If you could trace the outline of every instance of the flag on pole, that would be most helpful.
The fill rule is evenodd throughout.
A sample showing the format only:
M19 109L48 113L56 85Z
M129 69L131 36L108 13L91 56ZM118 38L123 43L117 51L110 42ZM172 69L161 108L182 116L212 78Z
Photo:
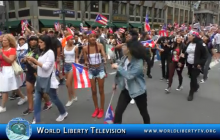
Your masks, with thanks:
M55 30L58 31L60 30L60 26L59 22L55 22L54 25Z
M150 27L149 22L148 15L146 15L145 24L145 32L149 32L151 30Z
M29 26L28 25L28 21L26 20L21 20L21 28L23 32L25 29L25 27Z
M107 109L104 120L104 124L113 124L114 122L114 113L112 105L111 106L112 100L113 98L115 93L114 92L116 91L113 91L110 101L110 102Z
M83 66L79 64L75 63L73 63L72 66L73 70L74 86L76 88L87 88L91 87L91 85L89 77L88 70Z
M88 27L83 27L83 23L80 23L80 32L82 32L83 33L88 31Z
M104 16L100 14L98 14L95 20L97 22L103 25L107 25L108 19Z

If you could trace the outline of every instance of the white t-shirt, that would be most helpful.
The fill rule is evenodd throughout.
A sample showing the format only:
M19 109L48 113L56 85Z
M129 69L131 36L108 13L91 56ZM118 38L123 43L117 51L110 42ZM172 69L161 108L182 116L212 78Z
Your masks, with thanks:
M194 56L195 52L196 44L194 43L190 43L189 46L188 46L186 51L188 54L187 62L190 64L194 64L194 60L195 54Z
M51 81L51 88L57 89L59 84L58 80L56 79L55 72L55 56L53 51L52 50L48 50L46 53L38 58L38 62L42 63L43 64L42 67L39 67L38 65L37 70L37 75L41 77L49 77L51 74L52 72Z
M127 71L128 64L131 62L129 61L128 57L125 61L123 69L126 71ZM127 79L123 79L125 80L125 87L128 91Z
M17 50L17 55L18 57L22 55L24 53L25 53L26 50L28 50L28 44L26 42L25 44L21 46L20 47L18 43L17 47L16 52Z
M216 44L220 44L220 34L218 33L214 36L215 42Z

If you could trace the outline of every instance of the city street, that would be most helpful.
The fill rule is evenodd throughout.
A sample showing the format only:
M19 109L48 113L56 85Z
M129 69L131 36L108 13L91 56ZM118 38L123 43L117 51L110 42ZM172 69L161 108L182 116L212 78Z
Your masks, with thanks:
M183 74L183 87L184 87L182 91L175 91L178 85L178 81L176 73L174 77L172 89L170 94L165 94L164 90L167 86L166 81L160 81L161 75L160 63L157 61L152 69L152 74L153 78L151 79L146 78L146 82L148 97L148 108L151 119L151 123L159 124L174 123L206 123L220 123L220 113L219 109L220 105L220 63L211 68L208 81L204 84L200 84L200 90L196 93L192 102L187 101L187 97L189 92L189 79L187 75L187 70L185 67ZM71 107L66 108L69 114L68 118L61 123L72 124L76 123L79 124L103 124L105 120L101 119L92 118L91 115L94 111L94 107L91 95L90 89L77 89L77 93L78 101L73 103ZM27 116L23 116L22 113L27 107L27 103L21 106L17 105L18 100L14 101L16 100L7 102L7 112L0 114L0 123L7 123L13 118L17 117L21 117L31 121L33 117L33 113ZM123 123L129 124L139 124L143 123L142 118L136 105L129 104L123 116ZM108 76L105 82L105 92L106 98L105 109L106 111L112 92L112 88L113 80L115 75L114 70L111 69L109 63L107 68ZM58 111L54 105L50 110L42 112L42 123L58 123L54 120L59 116ZM67 103L67 88L63 85L58 89L58 93L60 98L64 105ZM113 99L112 107L115 109L119 94L118 90ZM25 93L25 89L23 87L23 93ZM201 74L198 80L202 78Z

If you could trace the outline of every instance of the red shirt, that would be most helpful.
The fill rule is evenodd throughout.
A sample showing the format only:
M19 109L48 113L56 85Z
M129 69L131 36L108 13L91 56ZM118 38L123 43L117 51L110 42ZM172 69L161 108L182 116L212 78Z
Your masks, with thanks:
M173 51L172 61L177 62L179 61L180 50L181 49L177 48Z
M5 51L3 51L3 54L8 57L11 55L16 55L16 49L14 48L10 48L9 50ZM8 63L3 59L1 55L0 56L0 67L6 66L10 66L13 64Z

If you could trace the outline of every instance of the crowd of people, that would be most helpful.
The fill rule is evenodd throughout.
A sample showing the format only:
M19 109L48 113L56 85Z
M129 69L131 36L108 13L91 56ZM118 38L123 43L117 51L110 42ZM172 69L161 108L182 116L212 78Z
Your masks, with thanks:
M26 26L23 36L14 36L11 34L4 34L0 36L0 92L1 100L0 113L6 112L6 104L9 98L12 100L19 98L18 106L28 102L27 109L23 111L23 116L34 112L33 123L40 123L41 105L42 99L44 102L43 110L48 110L55 104L60 114L55 121L61 122L69 115L64 106L69 107L77 100L77 96L75 92L72 63L78 63L85 66L88 70L94 107L94 111L91 117L103 118L104 113L105 95L104 83L107 76L105 65L111 65L111 67L117 71L113 85L113 91L118 87L121 91L115 112L115 116L114 123L122 123L122 115L128 104L132 104L136 103L145 124L150 124L150 117L147 108L147 93L144 69L147 65L147 77L152 79L151 70L154 65L155 56L159 55L161 62L161 80L166 81L168 86L165 90L166 93L170 93L175 71L177 72L179 84L176 90L178 91L182 89L183 78L182 73L184 68L188 69L188 73L190 80L190 89L188 97L188 101L192 101L195 93L200 88L197 79L199 74L203 73L203 78L199 83L204 83L208 78L209 66L213 58L217 61L219 60L220 46L220 30L200 30L192 25L192 29L175 29L172 31L166 30L166 35L160 35L153 29L149 32L145 32L139 33L135 30L126 31L124 30L119 30L114 33L106 28L84 32L80 32L72 28L74 34L65 29L58 31L50 30L40 32L32 31ZM65 106L60 100L55 90L65 83L66 85L68 97ZM18 69L17 65L20 66L25 74L25 79L21 78L22 73L15 73ZM26 90L26 96L20 91L23 86ZM98 104L97 91L100 95L100 107ZM142 43L148 40L152 40L154 44L146 43ZM113 51L109 55L109 47ZM11 96L8 95L11 91Z

